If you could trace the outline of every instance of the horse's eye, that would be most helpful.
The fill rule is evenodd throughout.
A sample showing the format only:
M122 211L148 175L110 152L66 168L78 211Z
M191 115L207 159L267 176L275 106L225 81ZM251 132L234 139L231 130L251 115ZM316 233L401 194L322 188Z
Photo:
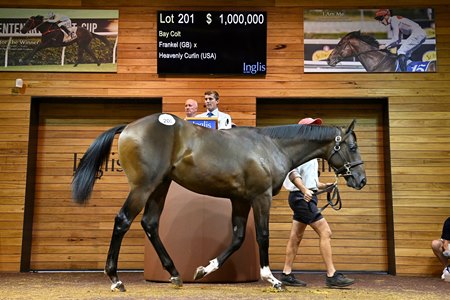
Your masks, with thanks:
M356 144L351 144L350 143L349 148L351 152L356 152L358 147L357 146Z

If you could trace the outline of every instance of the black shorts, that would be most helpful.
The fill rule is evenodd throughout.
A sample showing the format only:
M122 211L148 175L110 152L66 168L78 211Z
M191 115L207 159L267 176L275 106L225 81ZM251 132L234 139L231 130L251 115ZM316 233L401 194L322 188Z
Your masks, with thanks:
M288 200L290 206L293 211L293 219L299 222L306 224L310 224L319 220L323 218L323 215L320 213L318 213L318 208L317 206L318 200L315 194L310 202L305 201L303 193L299 191L294 192L290 192Z

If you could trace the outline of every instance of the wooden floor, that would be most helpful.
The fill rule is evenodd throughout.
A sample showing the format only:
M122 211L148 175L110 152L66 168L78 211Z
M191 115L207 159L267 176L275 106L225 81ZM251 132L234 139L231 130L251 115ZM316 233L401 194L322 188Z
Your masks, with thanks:
M0 299L344 299L420 299L447 299L450 291L450 283L434 277L403 277L387 275L369 274L348 274L349 277L355 278L356 282L353 286L345 289L330 289L324 286L324 274L308 273L296 276L309 284L303 288L289 287L286 292L275 292L268 283L261 282L217 284L203 283L186 284L181 288L177 289L168 283L159 283L144 281L142 272L125 272L118 274L128 290L124 293L111 292L109 280L100 272L82 273L0 273L2 283L0 287Z

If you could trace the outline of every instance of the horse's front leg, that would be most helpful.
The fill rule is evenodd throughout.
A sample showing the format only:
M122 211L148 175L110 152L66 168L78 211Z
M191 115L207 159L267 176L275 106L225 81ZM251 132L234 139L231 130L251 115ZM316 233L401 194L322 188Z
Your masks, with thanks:
M110 279L112 283L111 288L112 291L119 291L123 292L126 291L125 287L119 279L117 272L117 267L119 254L122 241L124 236L129 229L133 221L142 209L144 201L140 201L142 194L132 191L121 209L115 219L114 227L111 240L107 258L104 272Z
M244 199L232 199L232 229L233 229L231 245L222 253L216 258L210 261L209 265L205 267L201 266L197 268L196 272L194 275L194 280L200 279L215 271L220 268L227 259L236 251L241 247L244 241L246 232L246 227L248 216L250 210L250 206L249 202Z
M141 224L148 238L152 244L161 262L164 269L168 271L171 276L170 281L176 287L180 287L183 285L182 280L175 266L173 261L164 246L159 235L159 226L160 218L164 205L166 196L170 185L170 181L162 183L148 201L141 221Z
M263 197L257 198L252 204L255 222L256 237L259 248L260 266L260 273L261 279L265 280L271 283L274 288L279 291L285 291L286 289L280 280L274 277L270 269L269 264L269 213L271 202L271 194Z
M32 52L27 55L23 58L21 58L19 59L19 63L22 64L27 65L35 54L39 51L45 48L46 48L46 44L41 42L41 43L32 50Z

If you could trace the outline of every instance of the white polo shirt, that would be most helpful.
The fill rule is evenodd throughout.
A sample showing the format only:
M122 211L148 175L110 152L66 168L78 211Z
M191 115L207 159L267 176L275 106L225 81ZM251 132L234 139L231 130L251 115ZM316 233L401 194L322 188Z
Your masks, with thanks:
M290 191L299 191L299 189L293 184L289 178L289 176L295 169L301 177L302 183L303 181L304 186L311 190L318 190L318 185L317 187L319 181L318 176L318 161L316 158L305 163L290 171L287 175L285 179L283 184L284 188Z

